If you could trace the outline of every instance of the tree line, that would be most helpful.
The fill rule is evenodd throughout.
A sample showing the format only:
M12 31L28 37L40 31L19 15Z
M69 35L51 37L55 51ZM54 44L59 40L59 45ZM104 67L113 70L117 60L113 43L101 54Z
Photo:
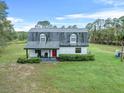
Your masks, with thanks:
M17 38L17 36L12 24L11 25L11 21L7 20L7 9L8 9L7 5L4 1L0 0L0 47L5 45L6 43L7 42L13 40L15 38Z
M122 42L124 38L124 16L123 16L119 18L112 18L114 19L109 18L105 19L97 19L93 22L92 23L88 23L86 26L86 28L89 32L90 36L89 34L89 39L91 43L105 44L112 45L110 44L115 45L122 45Z

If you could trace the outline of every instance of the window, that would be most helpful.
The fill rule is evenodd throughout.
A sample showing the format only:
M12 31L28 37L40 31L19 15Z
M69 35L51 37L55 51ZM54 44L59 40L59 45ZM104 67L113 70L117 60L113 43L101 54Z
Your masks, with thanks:
M81 53L81 48L75 48L75 53Z
M46 35L44 34L40 34L40 41L42 41L46 42Z
M70 43L75 44L76 42L77 37L76 34L72 34L70 37Z
M45 38L41 38L41 41L45 41Z

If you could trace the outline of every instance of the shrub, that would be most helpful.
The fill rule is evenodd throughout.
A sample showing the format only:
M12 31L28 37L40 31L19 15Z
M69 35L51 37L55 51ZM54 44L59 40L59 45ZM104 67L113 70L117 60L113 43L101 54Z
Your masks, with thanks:
M32 59L28 59L28 63L33 63L31 64L36 63L40 63L41 59L40 61L40 58L30 58Z
M30 64L36 63L40 63L41 59L40 61L40 58L29 58L31 59L23 58L18 58L17 63L25 64L26 63L32 63Z
M23 63L21 64L27 63L28 59L26 58L18 58L17 63Z
M86 55L82 54L60 54L59 57L60 57L60 61L91 61L95 60L95 56L91 54L84 54Z

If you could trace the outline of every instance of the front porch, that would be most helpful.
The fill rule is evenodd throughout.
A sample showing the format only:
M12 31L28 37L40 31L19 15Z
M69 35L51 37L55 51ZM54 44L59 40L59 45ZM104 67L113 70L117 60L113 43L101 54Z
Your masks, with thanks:
M26 57L29 58L33 57L46 58L57 58L59 55L59 50L58 52L59 48L59 42L57 41L49 41L45 43L42 43L38 41L31 41L29 42L28 42L24 49L26 50Z
M58 56L58 52L57 54L58 49L26 49L26 57L29 58L36 57L43 58L45 60L49 59L56 60L51 58L57 58Z

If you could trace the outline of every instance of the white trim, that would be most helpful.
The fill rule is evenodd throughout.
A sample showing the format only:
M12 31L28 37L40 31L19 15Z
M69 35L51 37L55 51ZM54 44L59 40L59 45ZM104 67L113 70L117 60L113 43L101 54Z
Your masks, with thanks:
M76 44L77 40L77 35L75 34L71 34L70 39L70 44Z
M44 42L46 42L46 35L44 34L40 34L40 40L41 42L44 38Z

